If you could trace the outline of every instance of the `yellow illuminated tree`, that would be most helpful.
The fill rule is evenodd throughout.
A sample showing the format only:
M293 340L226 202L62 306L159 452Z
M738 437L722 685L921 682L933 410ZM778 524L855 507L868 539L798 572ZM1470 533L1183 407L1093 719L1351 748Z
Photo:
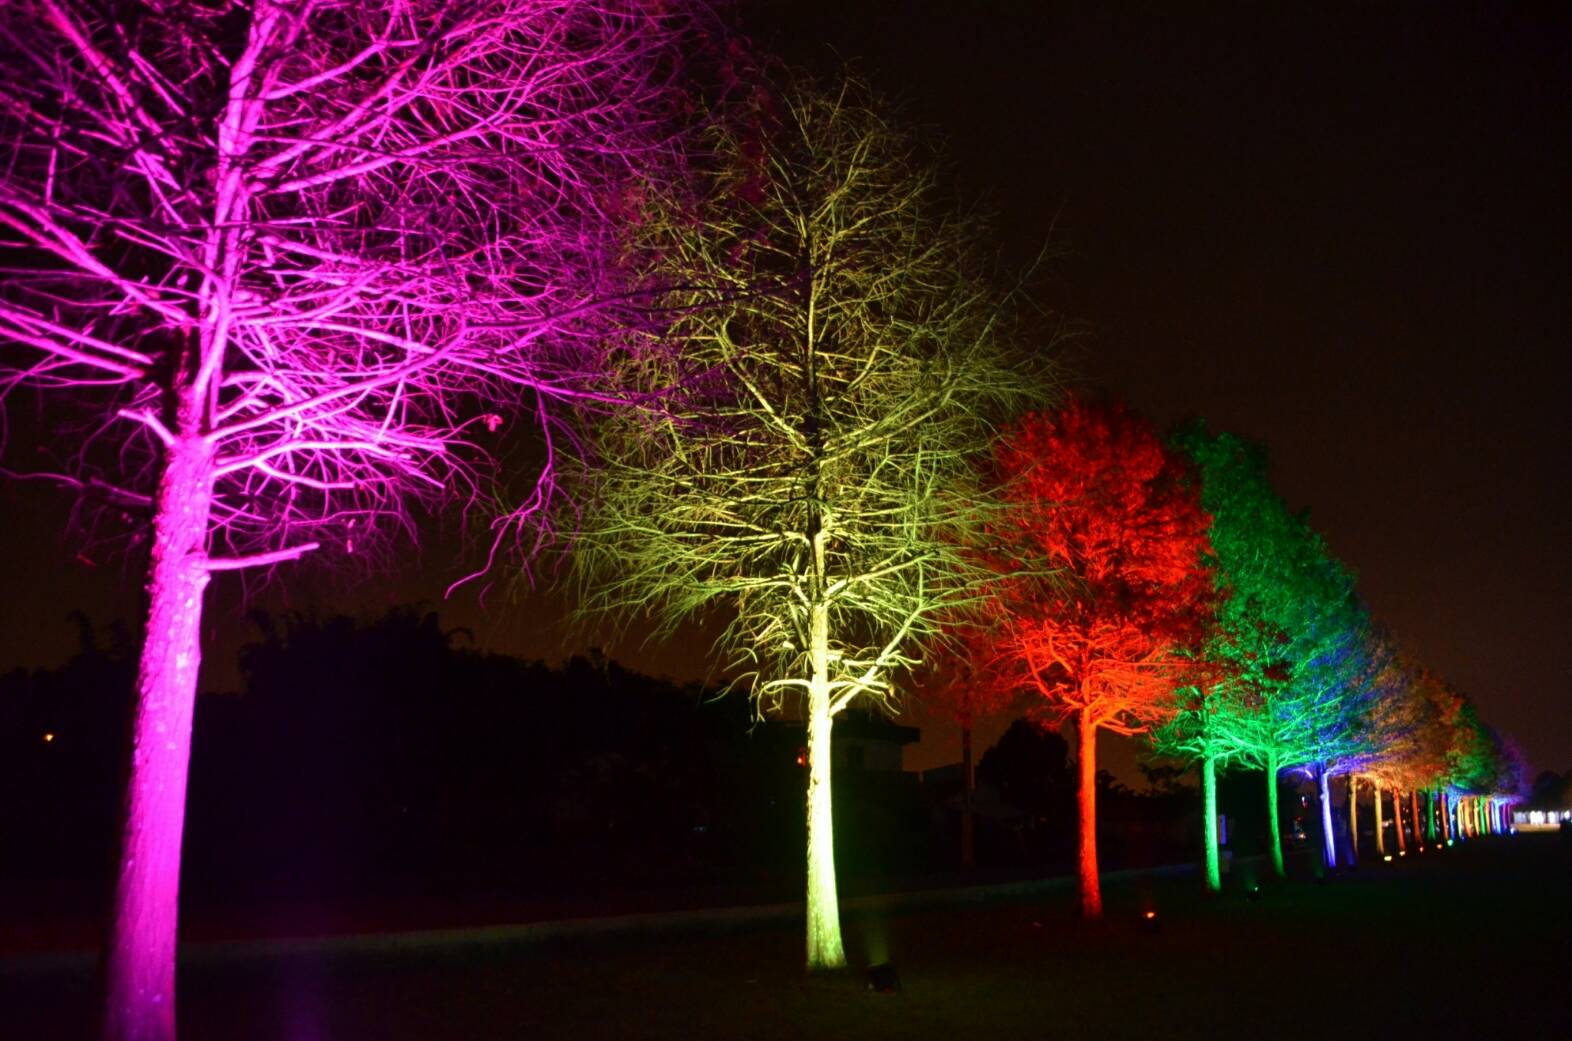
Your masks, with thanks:
M996 416L1047 396L1044 367L1017 364L1005 318L1008 300L983 277L974 224L949 216L938 202L934 172L857 83L826 92L791 76L781 90L758 90L736 118L715 129L688 197L645 200L629 246L670 315L666 353L631 352L622 379L649 392L650 408L602 422L585 443L588 487L573 564L585 609L653 626L659 634L692 617L725 618L717 665L754 698L759 714L803 719L807 734L807 964L812 969L844 965L833 855L830 742L833 719L856 702L896 712L903 676L992 575L972 552L991 515L973 464L991 445Z

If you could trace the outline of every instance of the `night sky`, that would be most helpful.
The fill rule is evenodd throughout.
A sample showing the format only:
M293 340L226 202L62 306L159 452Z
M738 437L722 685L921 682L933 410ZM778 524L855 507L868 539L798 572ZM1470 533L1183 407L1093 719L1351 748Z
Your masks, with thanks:
M1089 329L1068 355L1076 379L1122 395L1162 425L1192 414L1267 443L1277 485L1355 569L1374 614L1476 703L1485 719L1521 741L1535 769L1572 767L1569 691L1569 433L1565 410L1572 230L1572 8L1526 4L1520 12L1403 13L1389 5L1319 6L1288 15L1278 3L1176 17L1166 5L757 0L740 5L746 29L765 50L823 69L853 57L873 84L950 148L958 192L997 211L1001 250L1017 264L1051 247L1044 302ZM74 644L64 613L79 605L99 620L133 616L139 575L109 560L80 561L64 529L63 496L15 484L0 491L0 666L57 664ZM497 648L553 658L588 642L568 633L550 596L511 603L494 587L482 615L475 584L455 595L443 615ZM438 537L394 579L310 579L291 586L291 604L325 610L374 610L390 602L441 599L456 540ZM232 649L247 637L234 576L220 577L209 616L209 685L232 685ZM691 675L699 658L690 642L676 647L611 646L612 652L652 671ZM908 768L951 759L955 742L919 715L928 737Z

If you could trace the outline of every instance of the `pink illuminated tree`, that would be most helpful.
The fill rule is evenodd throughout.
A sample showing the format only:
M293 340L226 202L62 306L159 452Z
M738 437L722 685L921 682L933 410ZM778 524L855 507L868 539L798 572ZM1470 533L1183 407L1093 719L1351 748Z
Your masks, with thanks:
M68 394L96 420L72 472L53 475L81 491L102 490L118 505L144 507L151 527L148 603L109 959L105 1037L171 1039L180 844L204 592L214 573L275 565L309 553L363 555L388 534L411 528L411 502L466 501L488 479L489 445L503 424L531 423L546 449L527 499L493 531L500 542L540 515L554 492L553 453L575 406L614 399L600 380L619 288L607 259L634 172L645 183L665 147L664 121L685 20L679 5L616 0L216 0L203 4L10 0L0 12L0 148L0 394L26 387Z

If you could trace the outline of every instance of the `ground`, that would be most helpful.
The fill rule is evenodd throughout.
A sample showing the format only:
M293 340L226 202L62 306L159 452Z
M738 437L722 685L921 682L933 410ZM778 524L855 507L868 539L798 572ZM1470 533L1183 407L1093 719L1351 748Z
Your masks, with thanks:
M860 965L888 957L900 972L900 993L867 992L861 972L809 977L800 969L801 927L761 926L721 935L642 935L529 945L460 947L369 956L184 964L179 982L181 1041L477 1041L548 1038L727 1039L850 1038L858 1041L987 1038L1483 1038L1572 1038L1572 995L1565 980L1572 948L1572 871L1558 835L1479 840L1318 882L1306 876L1245 896L1248 879L1235 875L1224 898L1202 900L1194 876L1114 883L1106 889L1107 919L1094 927L1076 922L1068 890L1033 899L855 918L847 922L849 954ZM0 970L0 1034L11 1041L62 1041L93 1036L93 982L90 970L37 964ZM1156 911L1156 932L1142 926L1145 911Z

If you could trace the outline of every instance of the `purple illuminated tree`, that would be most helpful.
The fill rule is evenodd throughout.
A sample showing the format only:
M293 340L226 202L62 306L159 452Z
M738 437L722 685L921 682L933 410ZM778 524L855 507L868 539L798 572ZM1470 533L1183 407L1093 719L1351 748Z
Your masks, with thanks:
M606 311L618 288L605 263L631 168L647 178L659 151L667 90L684 24L679 5L617 0L213 0L209 4L11 0L0 13L0 45L10 56L0 70L0 264L0 394L26 387L69 394L93 419L74 470L55 477L150 517L149 596L108 970L107 1038L172 1038L178 872L203 594L214 573L279 564L312 552L364 555L383 536L411 526L410 501L466 500L486 476L489 440L516 417L534 425L547 448L530 496L495 529L499 541L539 514L553 492L552 446L575 403L600 399Z

